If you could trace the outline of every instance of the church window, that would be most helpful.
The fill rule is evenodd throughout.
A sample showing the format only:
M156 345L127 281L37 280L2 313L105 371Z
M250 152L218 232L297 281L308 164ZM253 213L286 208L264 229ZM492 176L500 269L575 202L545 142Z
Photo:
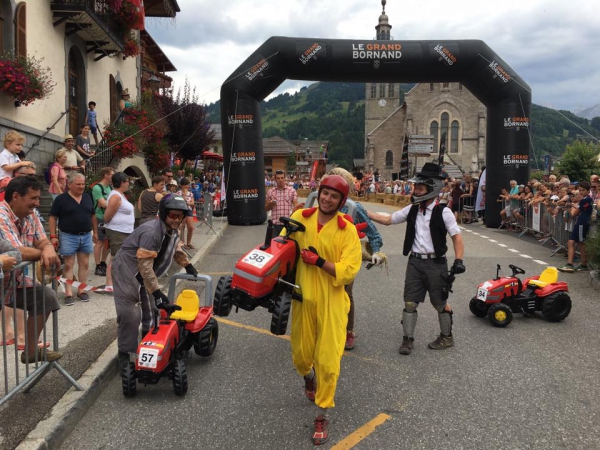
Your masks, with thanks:
M26 11L26 3L20 2L17 6L15 13L15 55L20 58L27 58L27 48Z
M445 112L441 114L440 140L445 133L446 137L446 146L447 146L449 135L448 136L449 126L449 114Z
M458 143L459 125L458 121L454 120L452 123L451 127L450 148L450 153L458 153Z
M439 126L437 121L432 121L430 125L430 134L433 135L433 150L434 152L438 152L438 145L439 139L438 132Z
M383 84L380 84L380 90L379 94L380 98L385 97L385 84L381 83Z
M393 165L393 152L390 150L386 151L385 164L387 168L391 168Z
M434 83L430 83L429 86L429 91L432 92L434 91Z
M444 82L443 84L442 82L442 87L444 90L448 90L449 88L449 84L448 82Z
M390 97L394 97L395 95L395 88L394 84L390 83L388 87L388 96Z
M372 98L376 98L377 89L377 85L375 84L371 84L371 88L370 97Z

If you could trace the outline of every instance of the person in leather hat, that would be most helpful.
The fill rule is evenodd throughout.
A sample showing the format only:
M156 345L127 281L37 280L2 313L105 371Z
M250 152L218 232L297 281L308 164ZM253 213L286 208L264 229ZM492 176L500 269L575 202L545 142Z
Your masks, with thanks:
M369 219L384 225L407 223L403 254L410 255L405 276L404 297L405 305L402 318L404 336L399 350L400 354L407 355L411 353L414 343L414 332L418 316L417 311L418 304L424 301L428 292L432 304L438 312L441 333L436 340L429 344L429 348L436 350L446 349L454 344L452 335L453 313L447 301L450 284L446 254L447 250L446 233L450 234L453 243L455 258L452 268L454 274L465 273L465 267L462 260L464 248L460 229L451 210L436 201L443 186L443 180L439 166L433 163L426 163L418 174L408 182L414 182L414 190L411 199L412 204L390 215L379 213L368 212Z

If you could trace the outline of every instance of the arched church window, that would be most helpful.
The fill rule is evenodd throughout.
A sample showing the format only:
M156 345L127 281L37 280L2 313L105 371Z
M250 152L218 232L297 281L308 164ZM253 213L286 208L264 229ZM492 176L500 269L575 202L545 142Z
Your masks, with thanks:
M446 134L446 147L447 149L448 142L449 132L448 134L449 128L449 114L445 112L441 114L440 140L444 133Z
M437 121L432 121L430 125L430 134L433 135L433 150L434 152L438 152L438 148L439 138L438 133L439 129L439 125Z
M386 153L385 162L386 167L388 167L388 168L393 166L393 152L390 150L389 149Z
M26 20L26 3L22 2L17 5L15 12L15 55L22 58L27 58L27 48L26 41L27 43Z
M450 150L450 153L458 153L458 141L459 129L459 125L458 121L454 120L452 123L451 128Z

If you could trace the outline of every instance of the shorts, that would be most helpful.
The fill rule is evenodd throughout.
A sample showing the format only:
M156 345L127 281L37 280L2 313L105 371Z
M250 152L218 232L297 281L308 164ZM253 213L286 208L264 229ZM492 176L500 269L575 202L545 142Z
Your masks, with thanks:
M91 133L92 134L94 135L97 134L97 127L89 124L87 125L90 127Z
M54 311L59 310L60 306L57 299L55 291L49 286L43 286L40 284L35 285L35 304L33 300L34 296L33 288L16 288L16 300L14 305L17 309L26 310L31 314L41 315L44 311L48 313Z
M580 225L576 224L571 232L569 239L575 242L581 243L585 242L585 239L589 230L590 225L588 224L582 224Z
M502 210L504 211L507 218L510 218L512 216L511 211L511 210L510 206L508 206Z
M404 302L409 302L420 303L424 301L428 292L432 304L436 307L445 306L446 300L444 297L443 290L446 286L446 280L448 276L448 270L446 257L431 259L422 259L410 256L408 262L405 278L404 293Z
M115 257L118 251L121 247L124 241L129 235L129 233L125 233L110 229L106 229L106 233L109 240L110 246L110 253L112 257Z
M89 254L93 253L93 248L92 233L90 232L80 235L66 233L62 231L59 231L59 240L60 244L59 251L62 256L72 256L80 253Z
M108 238L106 231L104 222L98 219L98 237L97 235L98 240L103 242L107 240Z
M193 211L188 209L185 214L185 217L193 217Z

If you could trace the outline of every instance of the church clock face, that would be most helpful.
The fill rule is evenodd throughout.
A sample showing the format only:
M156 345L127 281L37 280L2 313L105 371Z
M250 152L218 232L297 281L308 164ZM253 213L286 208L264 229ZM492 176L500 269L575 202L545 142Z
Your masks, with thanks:
M385 107L386 105L386 100L384 99L380 99L378 103L379 106L381 107Z

